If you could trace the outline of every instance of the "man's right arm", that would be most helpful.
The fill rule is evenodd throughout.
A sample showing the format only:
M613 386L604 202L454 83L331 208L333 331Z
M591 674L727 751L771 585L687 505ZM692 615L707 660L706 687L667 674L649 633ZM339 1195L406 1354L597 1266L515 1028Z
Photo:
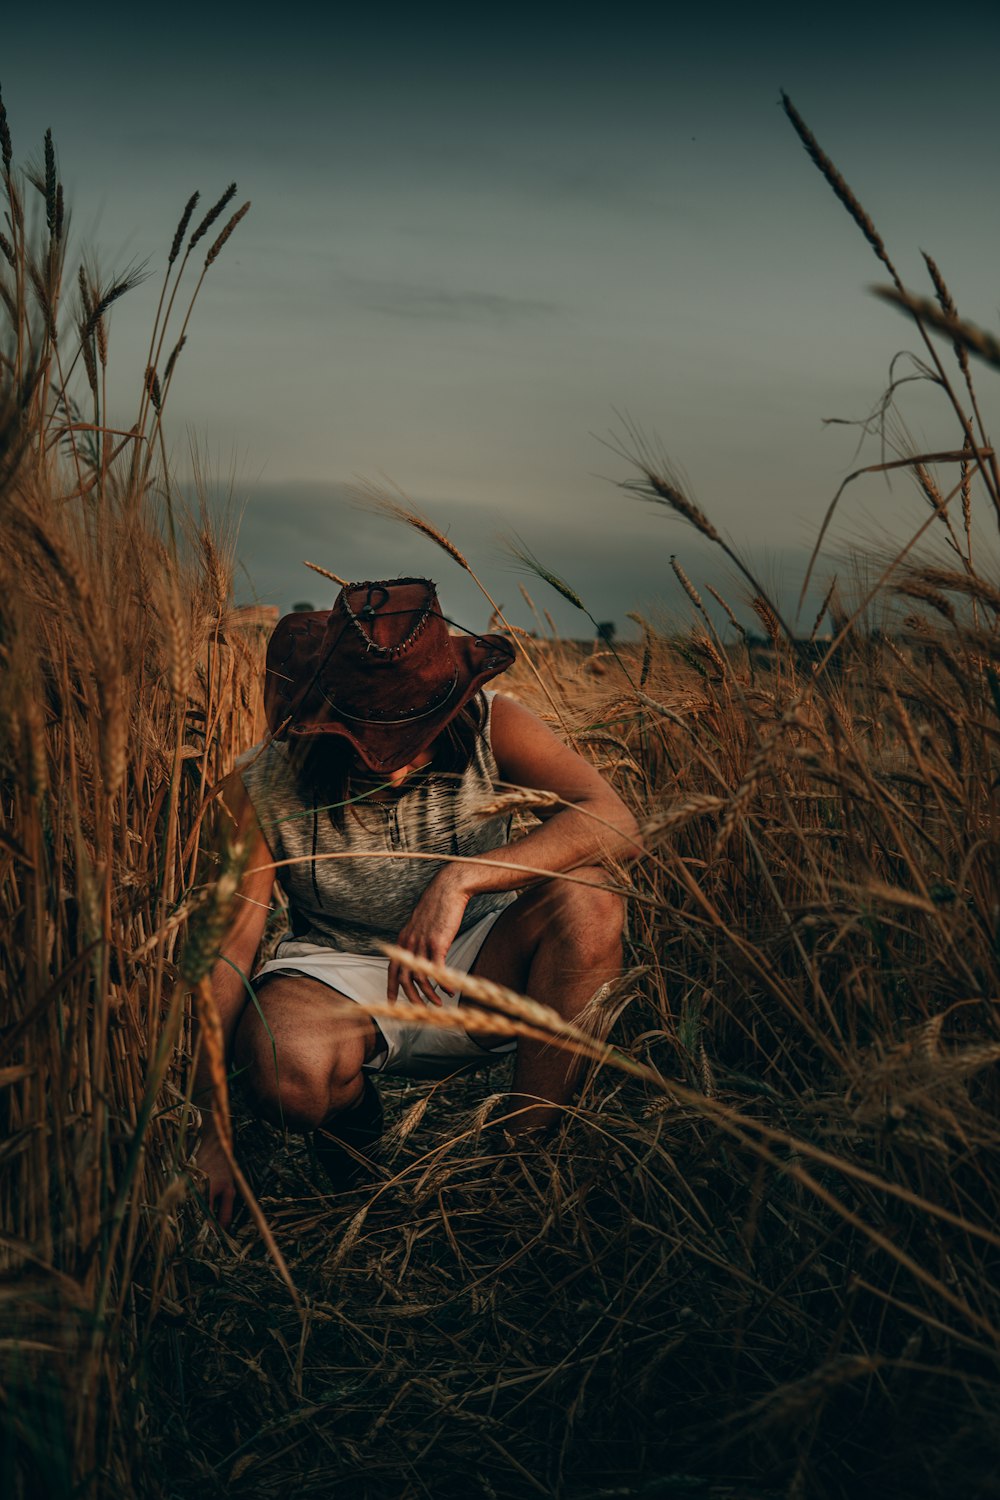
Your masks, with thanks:
M248 843L246 871L237 893L232 920L223 940L211 976L212 990L222 1025L227 1066L231 1063L236 1031L249 997L245 980L249 979L266 924L274 878L271 853L258 825L242 782L236 778L229 800L236 826L236 835ZM202 1112L203 1126L195 1162L208 1178L208 1203L224 1228L230 1223L236 1194L232 1173L218 1134L213 1111L213 1092L210 1063L205 1050L197 1046L197 1026L195 1032L196 1061L193 1080L192 1099Z

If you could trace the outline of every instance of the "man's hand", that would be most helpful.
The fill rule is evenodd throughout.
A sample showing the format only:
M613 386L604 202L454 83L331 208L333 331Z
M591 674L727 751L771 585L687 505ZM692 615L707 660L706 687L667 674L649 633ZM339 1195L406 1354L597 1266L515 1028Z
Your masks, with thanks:
M462 866L448 865L435 876L426 888L397 940L399 946L437 963L443 963L461 925L469 898L469 893L464 884ZM401 987L405 998L415 1004L424 1003L440 1006L443 1002L429 979L415 974L394 962L389 964L387 994L389 1002L396 1001Z
M206 1199L208 1208L214 1213L222 1229L228 1229L233 1213L237 1192L229 1161L220 1141L210 1114L206 1113L202 1137L195 1154L195 1164L207 1179Z

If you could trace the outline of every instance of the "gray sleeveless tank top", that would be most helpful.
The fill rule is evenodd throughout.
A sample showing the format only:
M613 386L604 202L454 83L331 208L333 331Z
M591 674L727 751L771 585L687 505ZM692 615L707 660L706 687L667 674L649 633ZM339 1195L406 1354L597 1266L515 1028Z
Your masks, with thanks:
M236 763L260 826L275 861L294 860L276 871L288 900L292 930L281 943L280 957L292 957L304 946L322 945L344 952L381 955L379 942L396 940L427 884L441 867L441 861L400 857L409 854L483 856L510 841L511 815L477 816L478 810L495 796L499 774L490 743L490 719L493 693L486 692L486 720L469 767L461 776L423 776L395 802L359 801L346 809L343 831L337 829L322 801L304 792L289 765L287 746L277 740L249 750ZM470 898L460 932L516 899L517 892L486 892Z

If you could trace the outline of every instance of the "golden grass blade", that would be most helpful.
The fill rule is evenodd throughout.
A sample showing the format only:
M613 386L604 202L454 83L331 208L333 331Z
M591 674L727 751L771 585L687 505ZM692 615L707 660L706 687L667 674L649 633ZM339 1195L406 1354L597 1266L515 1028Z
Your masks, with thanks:
M198 979L195 993L200 1043L209 1060L212 1083L212 1107L216 1128L229 1156L232 1155L233 1139L227 1078L227 1068L222 1023L211 985L207 977Z
M953 343L994 367L1000 367L1000 339L995 335L943 309L929 298L919 296L897 287L876 286L871 289L876 296L902 310L918 317L926 324L949 337Z
M331 580L343 588L348 586L348 582L329 570L321 566L305 560L303 565L324 577Z

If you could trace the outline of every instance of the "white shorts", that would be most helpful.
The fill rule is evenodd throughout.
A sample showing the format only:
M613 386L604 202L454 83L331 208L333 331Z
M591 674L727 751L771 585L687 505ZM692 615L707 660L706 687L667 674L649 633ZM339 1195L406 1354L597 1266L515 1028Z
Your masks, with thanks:
M490 1048L483 1032L474 1035L459 1028L439 1028L381 1018L372 1018L386 1046L366 1067L366 1071L424 1079L436 1079L486 1064L516 1050L516 1039ZM274 957L254 974L254 983L271 974L292 973L320 981L356 1002L385 1003L387 992L388 959L378 956L346 954L330 948L289 939L279 944ZM447 966L469 972L490 930L502 911L490 913L459 936L446 954ZM445 1008L457 1007L460 996L445 994L435 985Z

